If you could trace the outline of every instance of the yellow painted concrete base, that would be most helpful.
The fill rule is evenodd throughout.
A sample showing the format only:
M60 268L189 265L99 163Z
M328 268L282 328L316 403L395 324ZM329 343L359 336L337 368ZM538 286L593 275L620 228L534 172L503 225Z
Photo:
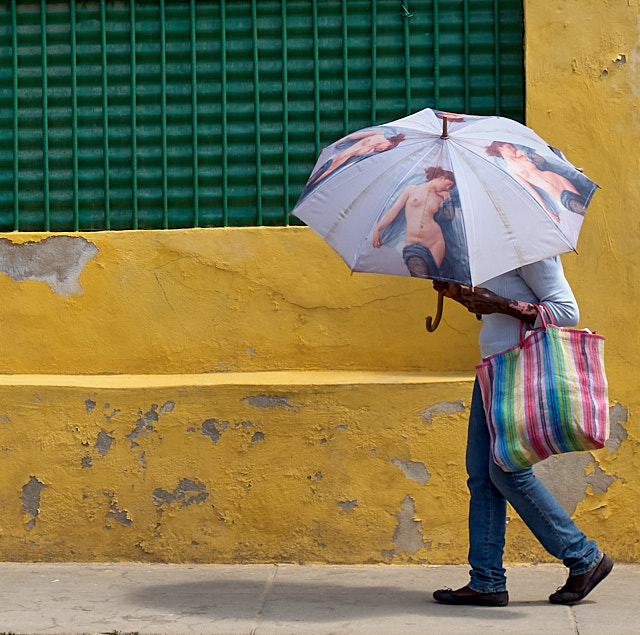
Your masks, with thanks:
M1 560L134 561L219 563L262 562L363 563L387 562L464 563L468 541L464 526L468 501L463 464L466 427L473 377L466 375L424 376L398 373L310 371L147 376L59 376L17 375L0 377L0 403L7 404L1 415L0 556ZM515 519L510 525L507 558L518 562L548 559L531 536ZM606 492L583 495L578 508L592 510L586 530L605 543L613 506L602 507ZM619 541L606 547L617 556L632 560L640 554L621 551ZM611 487L625 485L615 479Z

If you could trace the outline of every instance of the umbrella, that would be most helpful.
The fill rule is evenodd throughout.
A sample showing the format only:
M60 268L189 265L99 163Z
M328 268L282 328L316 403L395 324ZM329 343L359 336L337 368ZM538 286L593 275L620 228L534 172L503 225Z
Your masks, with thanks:
M474 286L521 266L575 249L585 212L598 186L531 129L506 117L458 114L426 109L395 121L359 130L324 148L292 213L319 234L354 271L410 276Z

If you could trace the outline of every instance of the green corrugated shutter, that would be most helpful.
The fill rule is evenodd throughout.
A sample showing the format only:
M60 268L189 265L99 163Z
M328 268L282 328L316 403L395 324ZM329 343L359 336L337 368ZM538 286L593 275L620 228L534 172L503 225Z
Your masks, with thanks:
M0 230L48 230L161 228L200 226L285 224L321 147L353 130L390 120L425 107L480 114L499 114L523 120L522 0L237 0L166 2L81 2L1 3L0 17Z

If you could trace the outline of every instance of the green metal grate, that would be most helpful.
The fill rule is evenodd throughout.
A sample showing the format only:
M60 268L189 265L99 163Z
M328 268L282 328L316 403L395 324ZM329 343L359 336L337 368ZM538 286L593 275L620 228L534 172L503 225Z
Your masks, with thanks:
M130 2L46 2L35 3L5 2L0 10L0 230L69 230L162 228L240 225L284 225L321 148L353 130L394 119L425 107L480 114L499 114L523 120L522 0L247 0Z

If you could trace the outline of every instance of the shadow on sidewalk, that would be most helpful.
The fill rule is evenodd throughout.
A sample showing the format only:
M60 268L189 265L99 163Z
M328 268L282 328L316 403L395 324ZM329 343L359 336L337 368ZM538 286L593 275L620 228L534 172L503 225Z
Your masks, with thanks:
M522 619L528 610L538 606L550 606L547 601L513 602L507 608L467 607L451 607L434 602L430 591L387 585L346 585L290 580L276 581L270 589L254 579L217 580L212 574L211 580L174 584L151 584L139 588L128 597L130 602L144 608L187 614L196 614L218 620L222 619L235 620L259 615L263 619L277 618L302 619L316 622L348 620L372 620L397 616L448 617L470 618L494 622Z

